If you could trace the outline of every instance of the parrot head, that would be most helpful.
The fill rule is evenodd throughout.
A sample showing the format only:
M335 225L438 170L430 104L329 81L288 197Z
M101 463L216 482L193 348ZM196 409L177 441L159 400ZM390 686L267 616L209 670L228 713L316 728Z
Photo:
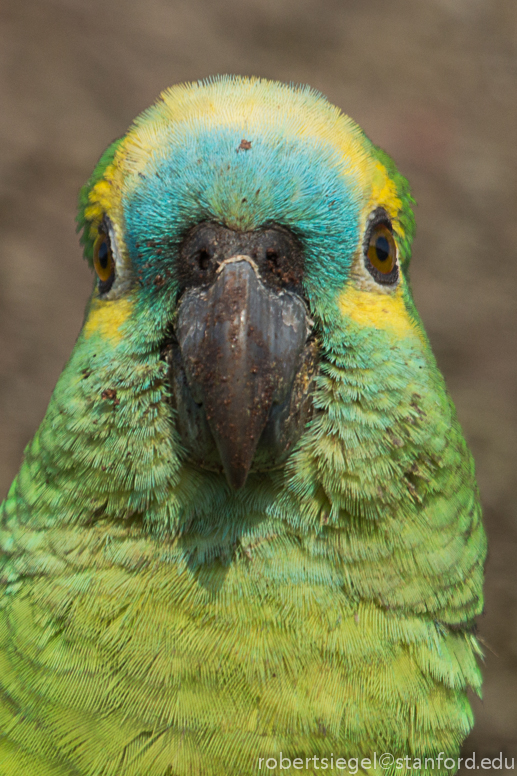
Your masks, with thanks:
M380 355L375 381L382 387L382 361L393 360L393 346L402 340L425 347L408 285L407 268L414 223L408 186L389 158L367 139L359 127L315 91L254 79L226 78L171 89L107 150L81 194L79 219L85 251L98 276L82 334L106 360L127 367L127 355L142 362L158 358L167 366L167 393L173 419L171 427L179 455L188 465L224 474L231 488L243 488L249 473L272 472L287 461L312 419L321 412L321 380L361 335L371 340L368 352Z

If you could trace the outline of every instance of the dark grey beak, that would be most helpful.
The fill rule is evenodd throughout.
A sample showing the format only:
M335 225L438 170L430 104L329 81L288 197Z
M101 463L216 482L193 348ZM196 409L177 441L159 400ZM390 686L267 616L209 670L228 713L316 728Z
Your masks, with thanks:
M303 359L303 351L310 333L311 325L304 302L295 293L271 289L265 286L252 259L244 254L226 259L218 268L214 283L209 288L188 290L180 302L176 327L176 332L188 384L194 403L202 405L229 484L237 490L245 484L259 441L270 416L272 407L286 402Z

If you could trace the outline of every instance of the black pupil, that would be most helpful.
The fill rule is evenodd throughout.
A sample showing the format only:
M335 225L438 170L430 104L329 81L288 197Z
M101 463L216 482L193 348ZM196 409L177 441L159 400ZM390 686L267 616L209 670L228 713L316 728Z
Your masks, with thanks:
M98 254L98 259L101 266L104 270L108 267L109 257L109 249L108 245L107 240L103 240L99 247Z
M382 262L386 261L389 257L390 253L390 247L387 239L383 236L380 236L376 239L375 246L378 260Z

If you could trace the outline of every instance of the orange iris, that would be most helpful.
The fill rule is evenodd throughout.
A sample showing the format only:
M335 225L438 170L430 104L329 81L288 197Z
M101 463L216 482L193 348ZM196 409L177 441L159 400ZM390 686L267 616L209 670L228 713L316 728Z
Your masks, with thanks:
M393 271L396 264L396 245L392 233L385 224L379 222L372 230L368 246L367 253L368 258L373 267L383 274L388 274Z
M94 248L94 268L101 282L107 282L113 274L114 268L114 262L110 242L108 235L100 233L97 239Z

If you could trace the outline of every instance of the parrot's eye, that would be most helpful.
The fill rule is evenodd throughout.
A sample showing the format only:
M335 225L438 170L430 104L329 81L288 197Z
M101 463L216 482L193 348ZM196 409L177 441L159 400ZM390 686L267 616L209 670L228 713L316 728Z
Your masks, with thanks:
M101 230L95 243L94 250L94 267L99 280L99 289L101 293L105 293L109 291L113 284L115 276L115 264L109 234Z
M378 283L386 285L393 285L398 279L397 250L390 223L384 211L380 210L374 214L366 234L365 245L365 265L372 276Z

